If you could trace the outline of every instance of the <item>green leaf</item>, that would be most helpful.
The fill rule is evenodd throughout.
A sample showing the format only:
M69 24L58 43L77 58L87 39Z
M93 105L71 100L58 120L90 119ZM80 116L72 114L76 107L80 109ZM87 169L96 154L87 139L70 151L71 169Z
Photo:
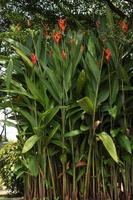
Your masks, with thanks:
M30 155L26 160L27 164L27 166L32 176L37 177L37 176L39 172L39 166L36 156L34 156Z
M2 64L4 64L11 59L10 58L9 56L0 55L0 63Z
M14 60L10 59L7 67L6 73L6 77L5 82L6 80L6 85L7 89L9 89L12 77L13 65L13 61Z
M117 76L113 76L111 82L111 104L113 104L116 100L116 98L118 94L119 90L119 86L118 77Z
M82 133L80 130L75 130L65 133L64 137L66 138L69 137L73 137L78 135Z
M17 171L16 174L17 175L16 178L17 179L20 177L22 177L24 173L24 170L19 170L21 171Z
M77 84L76 91L78 95L80 94L85 84L86 78L85 72L86 71L82 70L79 75L77 82Z
M45 80L45 84L47 88L47 89L53 98L60 104L61 102L61 100L57 93L57 91L56 93L50 82Z
M77 102L82 109L86 112L92 114L94 109L94 106L90 98L89 97L85 97L79 100L77 100Z
M60 84L56 74L55 75L54 71L47 67L45 69L49 79L49 83L50 83L53 89L53 91L55 94L53 95L58 96L59 99L62 99L63 94L62 91L62 84Z
M36 122L34 116L33 116L28 112L21 109L18 109L18 113L19 111L30 123L33 129L36 125Z
M106 101L109 96L109 90L108 89L104 90L106 89L101 89L101 90L98 94L98 98L97 102L99 102L96 104L100 105L102 102Z
M25 62L29 65L27 66L31 66L29 67L33 68L33 65L31 61L24 53L24 52L17 48L13 46L13 48L16 52L24 61Z
M129 76L128 71L125 66L120 65L119 67L120 69L119 68L120 72L120 77L122 80L123 81L125 82L123 83L127 83L125 84L130 85L130 80ZM127 63L126 62L126 64L127 64Z
M0 122L2 122L7 126L11 127L15 127L16 129L16 123L12 121L8 120L0 120Z
M80 168L78 174L76 178L76 182L80 181L82 176L85 174L85 168L81 168L81 170Z
M47 146L56 133L59 128L60 128L60 123L59 125L58 123L54 125L54 127L50 132L45 142L45 148Z
M40 120L43 122L44 126L47 126L51 120L52 120L59 110L60 108L60 106L55 106L57 107L51 108L47 110L43 113L40 114Z
M98 64L97 65L95 58L96 60L96 58L92 56L92 54L88 51L87 55L86 56L85 62L85 66L89 74L91 71L91 73L94 77L96 82L98 82L98 81L100 77L100 70Z
M80 125L80 130L82 131L86 131L90 129L90 126L87 126L83 124Z
M26 141L22 150L22 153L25 153L29 151L36 143L40 138L39 136L35 135L32 136Z
M97 134L97 138L101 140L106 149L115 162L117 162L118 164L119 161L115 145L112 139L106 132L101 132L103 133Z
M65 143L65 145L64 145L61 140L53 139L52 138L51 143L63 149L67 150L68 149Z
M88 45L88 49L92 56L96 57L96 52L95 43L94 45L95 38L92 32L91 33L91 34L89 38Z
M41 45L42 43L43 35L42 31L41 31L38 37L37 43L36 43L35 47L37 58L39 58L41 51Z
M114 137L115 137L121 132L121 128L116 128L118 129L112 129L110 132L111 136Z
M17 87L15 91L15 89L13 90L0 90L0 91L13 94L18 94L29 97L29 98L34 99L33 96L29 95L25 90L23 91L20 90L22 89L21 87L19 91Z
M119 143L122 148L123 146L123 149L127 151L127 152L131 154L132 153L131 144L129 138L125 135L118 135L118 137L117 138Z
M72 67L69 63L69 67L68 65L67 68L65 72L64 81L64 89L66 92L66 94L71 86L72 82L72 76L73 78L72 71Z
M24 54L29 56L31 54L31 50L22 44L14 40L9 38L5 38L5 40L14 46L18 48L23 52L24 52Z
M117 115L117 107L116 104L113 108L109 108L108 111L111 117L113 117L115 119Z
M25 78L27 86L34 98L35 99L41 103L43 106L44 104L44 99L43 92L41 92L40 88L38 86L39 83L41 86L41 82L38 81L38 85L37 82L35 85L35 82L34 84L32 80L25 76Z
M110 8L109 7L108 5L106 8L106 14L107 24L111 31L112 29L113 31L114 23L112 12Z

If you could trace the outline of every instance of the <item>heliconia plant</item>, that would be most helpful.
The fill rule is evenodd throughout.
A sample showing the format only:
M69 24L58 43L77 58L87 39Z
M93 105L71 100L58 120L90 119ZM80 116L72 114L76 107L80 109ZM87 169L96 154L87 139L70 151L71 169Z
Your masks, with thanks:
M65 200L110 199L118 200L122 198L122 194L126 200L133 195L133 174L131 168L133 165L132 153L133 143L133 138L130 132L132 125L132 106L130 103L132 100L132 70L130 63L126 68L126 59L131 59L130 51L122 41L117 39L117 35L113 30L115 29L121 31L121 35L126 39L128 30L126 21L122 21L116 25L109 10L106 19L100 20L96 23L97 29L84 31L71 31L67 26L66 19L59 19L57 28L49 35L44 34L43 31L35 31L31 30L24 44L5 37L5 42L10 43L13 53L6 67L6 74L3 75L4 85L1 91L6 94L6 100L0 107L11 107L14 118L17 122L19 135L18 136L22 149L22 155L16 167L16 173L18 177L23 177L25 185L24 192L24 200L31 200L56 199Z

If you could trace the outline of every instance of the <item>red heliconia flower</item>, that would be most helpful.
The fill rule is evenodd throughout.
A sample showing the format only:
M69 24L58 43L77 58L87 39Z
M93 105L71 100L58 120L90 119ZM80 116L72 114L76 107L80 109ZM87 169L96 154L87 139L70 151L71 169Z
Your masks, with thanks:
M31 62L34 64L38 63L37 62L37 57L33 52L31 55Z
M67 52L66 54L65 50L62 50L61 55L63 60L65 60L67 57Z
M119 25L123 32L127 33L129 28L128 26L128 22L127 24L124 20L122 21L121 22L120 20Z
M108 63L110 61L112 54L110 49L108 48L106 49L105 50L105 57Z
M63 31L64 33L66 26L66 19L59 19L58 21L58 25L62 32Z
M59 32L55 32L53 35L53 40L57 43L59 43L62 38L62 34Z

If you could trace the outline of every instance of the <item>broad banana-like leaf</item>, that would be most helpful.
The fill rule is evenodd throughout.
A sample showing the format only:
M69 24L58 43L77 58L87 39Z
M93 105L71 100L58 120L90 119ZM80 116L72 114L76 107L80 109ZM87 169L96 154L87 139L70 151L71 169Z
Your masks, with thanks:
M89 97L85 97L79 100L77 100L77 102L82 109L86 112L92 114L93 114L94 108L94 107L93 103Z
M111 80L111 94L110 95L111 105L115 102L119 91L119 86L118 77L117 76L113 76Z
M25 55L23 51L20 50L20 49L13 46L13 48L19 56L23 59L25 63L27 63L28 66L32 68L33 68L33 65L30 59Z
M91 72L94 77L96 82L98 82L100 77L100 70L98 65L96 61L96 59L88 50L88 53L86 55L85 62L85 66L89 74Z
M41 31L38 37L37 42L35 46L35 51L38 59L40 57L41 49L42 45L43 35L42 31Z
M54 72L54 71L47 67L46 66L46 70L45 68L47 74L49 78L48 84L49 82L51 86L53 89L54 94L55 92L54 96L58 96L59 99L62 99L63 95L62 90L62 86L63 88L62 84L60 84L56 76L57 76ZM49 88L48 89L49 91Z
M85 84L86 78L85 72L86 71L82 70L79 75L77 82L76 93L79 95L81 92Z
M123 149L127 151L127 152L131 154L132 152L131 144L129 138L125 135L119 135L118 134L117 139L121 147L123 147Z
M39 136L35 135L31 136L30 138L28 138L23 147L22 152L23 153L25 153L29 151L36 143L40 138Z
M107 89L101 89L98 94L97 105L100 106L101 104L102 103L108 99L109 95L109 90Z
M82 133L80 130L72 130L72 131L65 133L64 136L65 138L69 137L73 137L78 135Z
M119 161L119 160L116 149L115 145L112 139L109 135L109 134L105 132L101 132L103 133L97 134L97 138L101 140L104 146L110 155L113 159L114 161L118 163Z
M91 31L88 43L88 47L87 45L88 49L88 50L92 56L96 58L96 53L95 42L94 44L95 39L94 35Z
M30 173L31 173L32 176L37 177L37 176L39 172L39 164L36 156L29 155L31 156L28 156L27 160L26 158L27 166L28 168Z

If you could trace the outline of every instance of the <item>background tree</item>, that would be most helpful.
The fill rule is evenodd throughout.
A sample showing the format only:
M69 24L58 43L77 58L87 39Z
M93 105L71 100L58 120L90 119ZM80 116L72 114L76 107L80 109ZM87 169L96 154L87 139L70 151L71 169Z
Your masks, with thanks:
M75 24L75 20L77 20L81 23L87 26L94 26L95 24L95 18L99 15L104 15L105 13L105 5L108 4L108 5L113 12L115 14L119 15L120 18L127 18L131 20L132 16L133 5L133 1L131 0L122 0L124 1L116 0L111 1L109 0L69 0L44 0L46 1L38 0L28 0L30 1L22 0L10 0L4 1L6 0L1 0L0 4L1 10L1 18L0 23L1 31L3 31L8 30L11 25L17 25L16 29L20 30L20 26L23 30L24 27L39 26L43 27L45 23L51 24L51 25L55 24L56 19L60 16L64 16L67 17L67 22L71 25Z

